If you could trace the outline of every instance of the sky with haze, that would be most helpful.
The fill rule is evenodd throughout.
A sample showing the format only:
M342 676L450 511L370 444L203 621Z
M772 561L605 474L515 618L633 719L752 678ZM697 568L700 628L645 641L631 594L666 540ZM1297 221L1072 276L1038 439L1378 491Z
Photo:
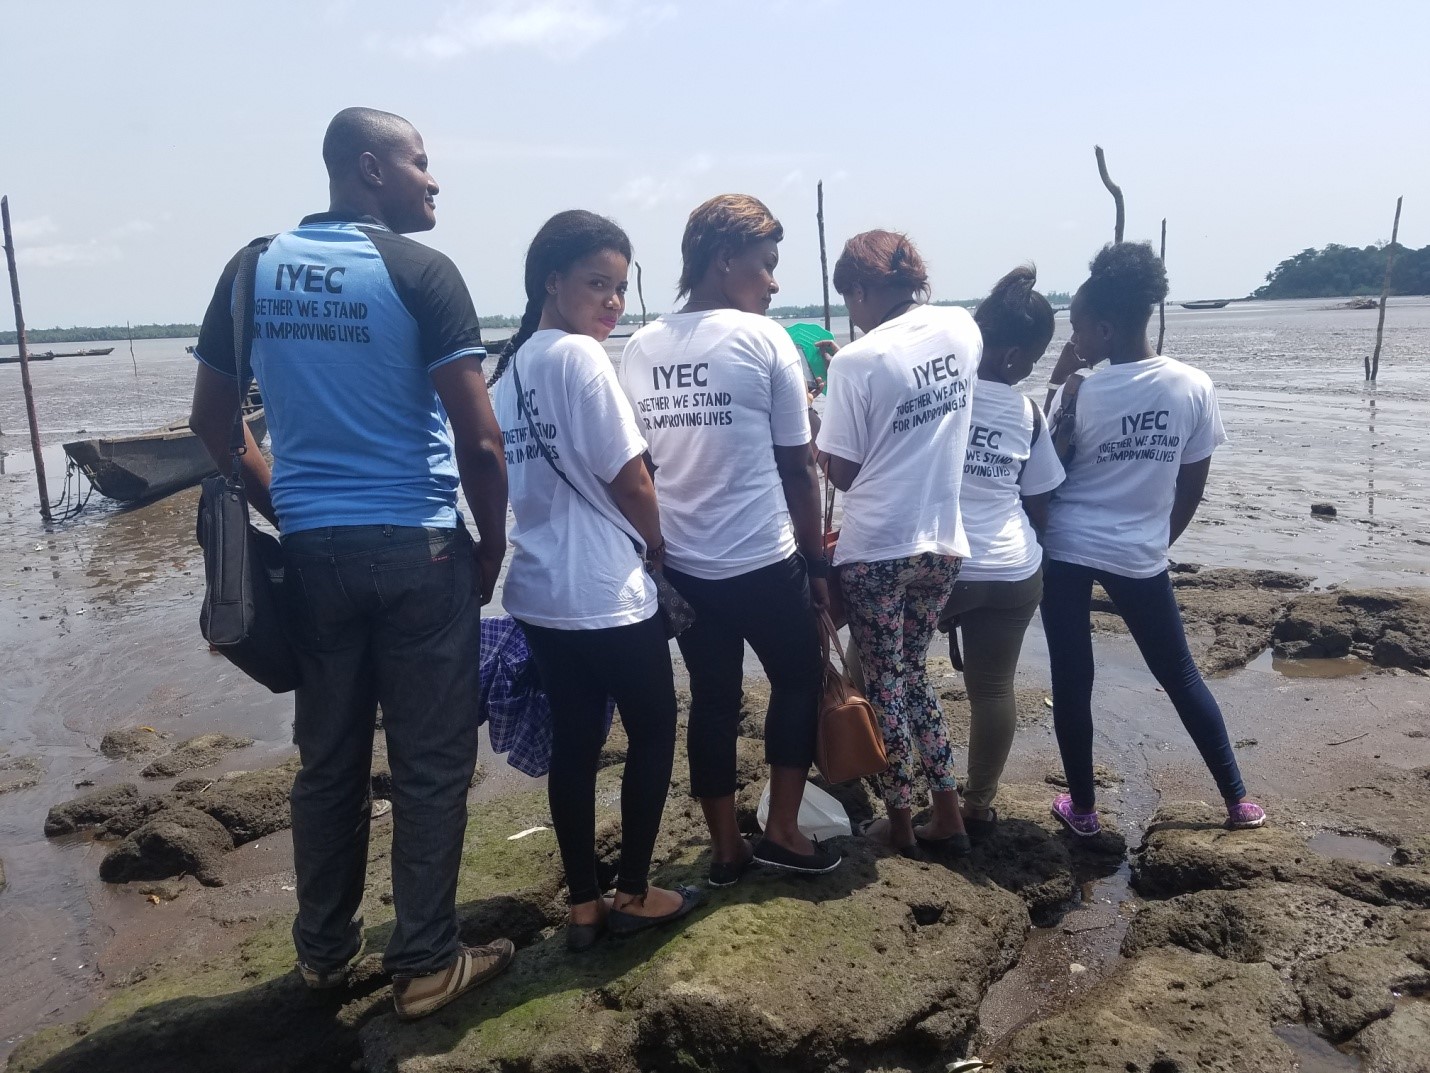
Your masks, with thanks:
M398 3L349 0L133 3L9 0L0 5L7 60L0 118L0 192L10 195L28 326L200 321L221 265L248 238L287 227L328 204L319 144L331 114L354 103L401 113L422 132L440 186L437 229L421 238L457 261L482 313L520 312L523 251L550 214L577 206L614 216L632 236L652 310L671 308L683 222L692 207L717 192L747 192L762 198L785 223L778 305L820 300L814 182L824 179L831 263L847 236L875 226L907 231L926 255L936 298L975 298L1018 261L1035 261L1044 290L1073 290L1112 229L1112 201L1097 178L1092 145L1100 143L1127 198L1127 238L1154 240L1165 215L1173 298L1243 296L1278 262L1308 246L1388 241L1396 195L1406 195L1401 242L1430 244L1430 3L957 3L943 0L467 0Z

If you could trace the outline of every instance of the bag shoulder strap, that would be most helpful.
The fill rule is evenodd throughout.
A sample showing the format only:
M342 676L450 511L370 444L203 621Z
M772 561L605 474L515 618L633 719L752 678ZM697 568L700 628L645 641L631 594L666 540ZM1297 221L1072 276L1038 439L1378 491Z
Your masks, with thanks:
M1025 403L1032 412L1033 418L1033 426L1029 443L1029 456L1020 465L1017 480L1020 485L1024 473L1031 458L1033 448L1037 443L1044 432L1045 422L1041 412L1041 408L1028 397L1024 396Z
M545 460L560 480L564 483L584 502L603 517L608 517L570 479L558 465L552 451L539 434L526 403L526 395L522 385L515 354L510 362L510 371L513 378L513 385L517 393L517 405L518 413L525 421L528 433ZM617 525L632 543L638 555L644 560L646 556L643 544L623 528Z
M233 315L235 372L238 383L238 403L230 438L230 451L232 459L231 483L241 484L240 459L246 451L243 418L244 406L252 379L251 358L254 324L253 309L258 260L275 236L269 235L254 239L241 251L234 284Z

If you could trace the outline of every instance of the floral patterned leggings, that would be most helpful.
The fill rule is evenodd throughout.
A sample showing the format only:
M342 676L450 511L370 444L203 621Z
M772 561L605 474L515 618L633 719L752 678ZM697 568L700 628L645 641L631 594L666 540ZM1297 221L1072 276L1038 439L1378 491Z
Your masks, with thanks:
M863 666L868 696L879 715L890 764L880 783L888 808L911 809L915 774L915 749L932 790L956 789L946 721L927 673L926 660L939 614L954 587L961 560L927 552L913 556L883 561L842 563L837 570L848 613L851 631Z

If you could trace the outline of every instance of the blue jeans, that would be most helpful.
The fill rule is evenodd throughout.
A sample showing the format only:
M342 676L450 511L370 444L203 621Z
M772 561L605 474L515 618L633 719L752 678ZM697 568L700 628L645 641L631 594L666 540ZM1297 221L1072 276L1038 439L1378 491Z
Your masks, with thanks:
M466 823L466 798L478 750L479 591L472 541L465 530L372 525L306 530L283 537L286 595L303 677L296 694L295 740L303 763L290 796L299 910L292 932L300 961L318 971L338 968L358 953L369 830L371 759L377 708L381 704L393 782L392 888L396 922L383 962L391 973L426 974L448 966L459 953L455 898Z
M1092 751L1093 731L1091 704L1094 669L1090 619L1092 582L1100 583L1120 612L1149 669L1167 694L1217 784L1223 798L1235 802L1246 793L1219 706L1206 685L1190 653L1168 573L1138 579L1049 559L1045 564L1041 614L1049 651L1054 707L1054 726L1073 803L1078 811L1092 811L1095 801Z

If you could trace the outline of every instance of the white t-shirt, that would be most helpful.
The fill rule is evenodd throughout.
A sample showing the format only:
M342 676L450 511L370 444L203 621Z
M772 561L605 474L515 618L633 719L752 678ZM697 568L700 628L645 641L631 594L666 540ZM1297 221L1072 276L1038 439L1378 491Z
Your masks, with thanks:
M724 309L666 315L636 333L625 347L619 381L632 402L655 464L667 563L675 570L708 580L732 577L787 559L797 548L773 448L804 445L810 441L803 359L789 335L765 316Z
M1206 460L1226 439L1212 382L1203 371L1163 355L1099 369L1088 376L1076 395L1073 458L1064 483L1054 492L1044 544L1048 557L1133 578L1151 577L1166 569L1172 504L1180 465ZM1061 393L1055 401L1054 418L1061 405Z
M890 560L927 552L965 558L970 551L960 516L960 491L976 369L982 353L981 334L969 313L962 308L920 305L878 327L841 349L830 365L827 399L817 448L862 466L846 495L835 563Z
M1033 576L1041 566L1042 550L1021 503L1021 497L1049 492L1061 484L1065 476L1046 426L1035 404L1013 387L996 381L978 380L971 411L971 427L964 465L964 481L960 498L963 522L970 546L970 557L963 563L958 580L1018 582Z
M503 587L503 607L518 620L554 629L597 629L641 623L657 612L656 590L631 539L633 531L616 506L607 486L627 463L647 448L603 346L588 336L545 329L534 334L517 352L493 394L493 407L503 433L510 503L516 521L509 537L515 549ZM519 408L516 382L518 373L537 432L580 495L562 481L538 447Z

